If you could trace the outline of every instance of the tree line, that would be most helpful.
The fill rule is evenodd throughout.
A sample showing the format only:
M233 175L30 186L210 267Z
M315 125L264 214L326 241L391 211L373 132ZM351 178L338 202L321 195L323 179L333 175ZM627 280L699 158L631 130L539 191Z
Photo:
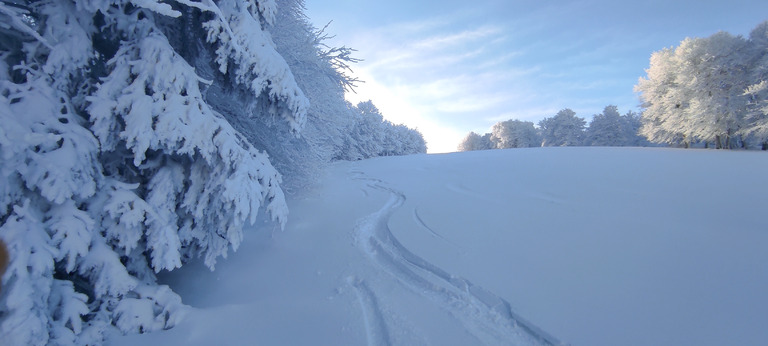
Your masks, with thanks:
M461 141L458 147L459 151L550 146L642 146L650 144L638 134L641 124L641 117L632 110L621 116L616 106L611 105L604 108L602 113L594 115L588 126L585 119L577 116L575 112L568 108L562 109L554 116L545 118L538 122L537 126L532 122L513 119L497 123L492 127L491 132L483 135L471 132Z

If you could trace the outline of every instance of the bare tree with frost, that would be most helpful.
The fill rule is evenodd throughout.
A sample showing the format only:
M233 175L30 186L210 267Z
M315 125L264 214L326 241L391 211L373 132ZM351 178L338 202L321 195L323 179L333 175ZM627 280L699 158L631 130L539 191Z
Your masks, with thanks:
M460 151L466 151L483 150L492 149L493 145L490 139L490 133L486 133L485 135L480 135L474 132L470 132L460 143L457 149Z
M610 105L605 107L602 113L594 115L586 132L586 144L594 146L624 146L628 140L625 136L625 132L623 128L623 120L618 110L617 106Z
M495 124L492 128L491 137L491 141L497 149L516 148L539 147L542 143L540 134L532 122L516 120L508 120Z
M578 146L583 144L585 137L585 128L586 122L584 118L577 117L575 112L568 107L559 111L555 116L541 120L538 125L541 130L543 139L542 146Z
M650 141L688 146L699 143L725 149L750 147L751 143L766 143L765 121L766 79L766 54L768 42L765 38L768 24L762 23L755 28L748 39L721 31L706 38L688 38L682 41L679 46L662 50L652 55L646 77L640 79L635 89L640 93L644 104L642 132Z
M370 100L358 103L354 110L351 127L347 129L348 133L345 139L343 155L340 159L347 160L357 160L380 156L406 155L426 152L427 147L422 135L418 130L410 129L402 125L396 125L384 119L378 108Z
M749 85L745 91L744 95L747 101L746 110L746 119L747 125L742 133L763 150L768 150L768 21L762 23L752 30L749 37L749 44L748 53L750 57Z

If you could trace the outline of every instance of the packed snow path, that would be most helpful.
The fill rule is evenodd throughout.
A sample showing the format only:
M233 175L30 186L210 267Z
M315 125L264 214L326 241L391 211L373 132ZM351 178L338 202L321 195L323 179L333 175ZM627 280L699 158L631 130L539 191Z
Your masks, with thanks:
M389 193L389 200L380 210L360 220L355 228L358 246L376 264L402 284L448 311L461 322L464 327L483 344L490 345L512 344L517 345L560 345L559 341L532 324L526 321L512 311L507 301L462 278L448 273L409 251L391 233L388 224L393 213L402 206L407 198L403 193L387 186L385 181L368 177L362 171L350 171L354 179L368 182L368 188L378 189ZM388 335L380 335L386 332L383 321L373 323L366 319L367 324L382 325L382 327L370 328L379 331L374 335L369 334L369 345L388 344ZM363 281L355 281L354 285L367 296L373 295ZM414 208L414 213L420 224L434 235L443 239L420 219ZM367 311L378 308L374 304L366 303L362 307ZM366 316L381 315L368 312ZM373 296L364 301L374 301Z

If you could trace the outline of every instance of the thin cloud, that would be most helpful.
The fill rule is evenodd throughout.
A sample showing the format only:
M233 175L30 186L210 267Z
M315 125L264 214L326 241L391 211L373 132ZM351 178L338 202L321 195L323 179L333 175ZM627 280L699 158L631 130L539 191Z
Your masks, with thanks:
M485 26L479 28L467 30L460 32L434 36L414 42L410 46L415 49L438 50L459 45L463 45L474 42L481 41L486 41L489 37L499 35L502 31L499 27Z
M516 50L511 52L503 53L500 55L494 56L489 59L487 59L477 66L477 68L485 70L489 69L500 68L511 63L513 59L524 55L527 52L520 50Z
M392 70L425 68L433 70L450 69L463 63L469 64L488 53L487 47L490 41L497 39L503 32L501 28L484 25L480 27L459 31L435 34L420 32L411 32L406 35L394 35L378 30L362 34L357 37L360 43L357 49L362 51L377 52L372 54L366 54L363 65L373 69ZM417 25L405 24L410 27L423 27Z

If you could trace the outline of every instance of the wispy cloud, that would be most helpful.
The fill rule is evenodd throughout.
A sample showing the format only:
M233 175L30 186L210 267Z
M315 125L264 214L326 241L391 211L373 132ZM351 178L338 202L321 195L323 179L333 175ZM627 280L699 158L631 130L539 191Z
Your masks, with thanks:
M362 65L371 69L380 69L386 71L401 69L427 68L433 72L442 68L453 68L455 64L468 63L484 56L488 49L488 43L500 37L503 33L503 29L499 27L484 26L462 30L451 29L451 26L444 23L444 31L434 32L434 24L428 25L422 25L407 23L402 25L412 31L396 27L385 30L377 30L361 33L357 36L354 43L356 48L364 54L365 61Z
M457 46L475 42L499 35L502 31L499 27L486 26L454 33L451 33L429 37L415 42L411 46L417 49L438 50Z

